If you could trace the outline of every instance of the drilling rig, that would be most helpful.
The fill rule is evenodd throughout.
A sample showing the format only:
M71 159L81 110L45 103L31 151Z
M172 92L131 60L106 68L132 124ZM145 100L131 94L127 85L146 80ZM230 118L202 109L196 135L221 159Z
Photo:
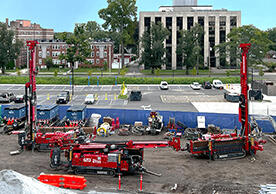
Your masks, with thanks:
M199 138L195 141L191 141L187 145L187 149L190 153L198 155L207 155L211 159L218 159L241 158L247 155L255 155L258 150L263 152L263 146L260 144L265 144L266 140L262 140L259 134L259 130L253 122L255 121L249 121L248 101L248 92L249 88L248 83L248 67L247 60L248 54L251 44L241 44L240 47L242 50L242 61L240 67L240 77L241 93L239 101L239 120L241 123L241 128L239 132L237 131L231 134L221 134L205 136Z

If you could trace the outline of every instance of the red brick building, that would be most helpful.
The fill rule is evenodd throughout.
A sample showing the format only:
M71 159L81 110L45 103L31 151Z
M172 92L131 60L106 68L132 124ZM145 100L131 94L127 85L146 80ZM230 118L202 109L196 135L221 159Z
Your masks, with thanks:
M37 46L36 59L36 65L41 68L46 68L45 61L46 58L48 57L52 58L54 64L58 66L70 67L69 66L65 60L60 60L60 55L62 54L66 54L67 48L69 48L69 44L68 46L65 42L53 41L49 41L45 42L41 41ZM75 64L75 68L81 67L85 67L89 68L94 67L103 67L106 62L107 67L112 67L113 60L114 56L113 51L113 43L111 42L91 42L91 55L87 59L87 63L78 64Z
M17 20L9 22L8 17L6 20L6 24L8 28L9 29L14 31L15 33L15 38L22 41L22 42L26 44L24 46L21 50L21 52L17 60L16 61L16 66L22 66L27 65L27 50L26 41L29 40L39 40L37 41L46 40L44 41L53 40L54 38L54 30L52 29L46 29L42 28L39 24L34 23L33 25L30 20Z

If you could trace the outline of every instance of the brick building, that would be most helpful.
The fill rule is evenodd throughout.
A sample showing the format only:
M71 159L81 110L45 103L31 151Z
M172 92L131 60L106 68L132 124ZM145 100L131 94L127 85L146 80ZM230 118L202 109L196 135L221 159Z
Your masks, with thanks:
M39 24L34 23L33 25L30 20L17 20L9 22L9 18L6 18L6 24L8 27L8 29L13 30L15 33L15 38L22 41L22 42L26 44L24 46L21 50L21 52L16 62L16 66L22 66L27 65L27 50L26 41L29 40L35 40L42 41L42 40L46 41L53 40L54 38L54 30L52 29L46 29L42 28Z
M61 66L69 67L69 64L64 60L60 60L59 56L62 54L66 54L66 52L69 47L65 42L55 41L39 41L41 42L37 45L36 60L36 65L41 68L46 68L45 61L46 58L48 57L52 58L54 65ZM112 66L114 56L113 51L113 43L111 42L91 42L91 54L87 59L88 63L75 64L75 68L81 67L85 67L89 68L94 67L103 67L106 61L107 66L110 67Z

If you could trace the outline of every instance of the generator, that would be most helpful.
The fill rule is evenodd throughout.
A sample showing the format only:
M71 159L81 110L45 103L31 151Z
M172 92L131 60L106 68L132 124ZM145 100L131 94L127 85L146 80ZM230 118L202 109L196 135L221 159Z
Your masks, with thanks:
M151 112L148 118L148 127L146 128L146 132L153 135L157 135L162 131L164 123L163 125L163 116L162 116L157 112Z

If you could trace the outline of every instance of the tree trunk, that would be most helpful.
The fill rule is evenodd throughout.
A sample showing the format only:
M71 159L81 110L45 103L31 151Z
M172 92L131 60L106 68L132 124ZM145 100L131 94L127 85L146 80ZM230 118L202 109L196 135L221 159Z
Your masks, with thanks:
M197 53L197 57L196 70L196 75L199 75L198 68L199 70L199 58Z
M186 66L185 64L186 68L186 75L189 75L189 67L187 61L186 62Z
M2 73L4 76L5 72L5 66L2 66L1 71L2 69Z
M125 64L124 61L125 63L124 56L124 43L122 40L121 44L121 48L122 46L121 51L122 52L121 54L122 58L121 56L122 62L122 67L123 69ZM120 68L119 66L119 70L120 72Z

